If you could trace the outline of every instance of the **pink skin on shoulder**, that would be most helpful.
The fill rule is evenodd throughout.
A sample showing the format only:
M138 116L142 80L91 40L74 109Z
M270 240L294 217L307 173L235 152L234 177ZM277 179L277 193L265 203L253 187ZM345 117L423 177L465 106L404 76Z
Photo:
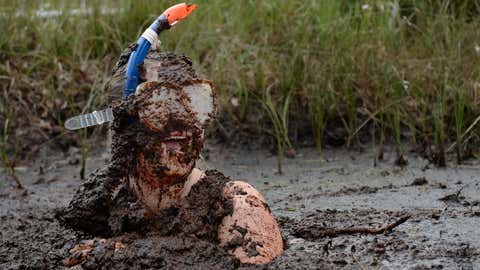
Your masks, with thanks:
M227 184L223 191L223 196L232 200L233 206L233 214L225 217L219 229L218 236L220 242L220 246L225 247L236 238L241 238L243 243L229 252L243 263L258 264L267 264L280 255L283 251L283 242L278 225L274 217L270 211L263 196L254 188L250 184L240 181L232 181ZM186 183L182 193L182 197L186 196L193 185L199 181L204 175L201 171L195 168Z

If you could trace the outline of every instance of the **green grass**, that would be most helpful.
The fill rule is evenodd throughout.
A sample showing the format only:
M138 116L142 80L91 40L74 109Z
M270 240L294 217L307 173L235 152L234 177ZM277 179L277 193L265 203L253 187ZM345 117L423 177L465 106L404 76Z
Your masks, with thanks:
M480 114L480 7L476 1L442 1L426 0L392 1L395 13L387 1L320 0L269 1L228 1L198 0L199 7L187 20L161 36L161 49L185 53L192 58L198 71L215 82L221 105L221 121L216 126L226 129L239 128L274 142L280 153L308 138L321 150L335 128L343 129L346 135L341 138L346 146L363 140L375 138L379 148L388 141L397 144L400 154L409 143L444 149L446 143L455 142L461 150L462 134ZM102 88L118 55L130 42L134 41L156 16L173 3L169 1L85 1L94 13L84 16L71 16L67 14L54 18L37 18L31 13L39 8L38 3L24 5L23 16L13 16L21 7L17 1L0 1L0 76L0 121L6 121L7 113L11 114L12 128L17 131L24 152L31 142L38 143L53 137L63 140L72 134L64 134L60 124L73 113L101 107L109 100ZM81 6L78 1L48 1L51 5L45 9L72 9ZM479 126L473 126L469 132L469 144L479 143ZM100 14L102 5L125 10L113 16Z
M11 123L11 115L7 113L2 132L0 135L0 160L3 166L6 170L9 176L13 179L16 184L16 187L23 189L23 186L17 176L15 172L14 166L16 154L17 147L18 145L15 139L15 145L13 151L12 157L10 157L6 146L9 141L9 137L11 134L10 121Z

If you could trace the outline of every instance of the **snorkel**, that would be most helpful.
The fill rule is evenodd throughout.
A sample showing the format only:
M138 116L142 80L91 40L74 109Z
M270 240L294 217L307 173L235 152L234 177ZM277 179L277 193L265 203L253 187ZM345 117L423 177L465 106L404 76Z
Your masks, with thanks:
M145 31L137 41L135 47L130 56L127 64L123 92L123 97L126 98L135 93L136 90L140 81L140 74L139 67L144 61L151 47L156 45L158 39L158 35L164 30L169 29L177 23L185 18L196 9L197 5L181 3L173 6L164 11ZM69 130L75 130L105 123L113 121L114 117L112 108L108 108L100 111L95 111L91 113L78 115L67 119L64 124L65 128Z
M146 29L137 42L137 46L131 54L127 65L124 91L123 94L124 99L134 93L138 85L140 77L138 65L142 64L147 54L152 46L155 46L158 39L158 35L164 30L170 29L170 28L183 19L196 9L197 5L191 4L193 5L182 3L173 6L164 11L150 26L148 29Z

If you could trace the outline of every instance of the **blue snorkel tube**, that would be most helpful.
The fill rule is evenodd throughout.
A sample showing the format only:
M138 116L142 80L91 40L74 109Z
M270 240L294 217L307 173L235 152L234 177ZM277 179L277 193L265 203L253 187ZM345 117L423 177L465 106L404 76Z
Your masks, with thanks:
M145 30L145 31L138 40L136 48L131 54L127 64L125 84L123 95L124 99L133 94L134 94L140 80L139 67L143 62L152 45L155 45L158 39L158 35L164 30L169 29L175 24L190 14L196 7L196 5L189 5L182 3L183 4L178 4L169 8L152 23L149 28Z
M168 22L166 16L162 14L156 20L142 35L138 40L136 48L131 54L129 60L127 64L125 86L123 95L124 99L134 93L139 82L139 67L143 62L152 45L156 43L159 35L162 31L171 27Z

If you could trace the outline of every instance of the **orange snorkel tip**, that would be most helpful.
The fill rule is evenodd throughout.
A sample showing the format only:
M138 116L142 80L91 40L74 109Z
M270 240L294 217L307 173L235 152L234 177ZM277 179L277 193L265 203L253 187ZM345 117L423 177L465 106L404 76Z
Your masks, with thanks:
M164 11L163 14L167 19L168 22L170 26L174 25L185 18L197 8L197 4L190 4L182 3L173 6Z

